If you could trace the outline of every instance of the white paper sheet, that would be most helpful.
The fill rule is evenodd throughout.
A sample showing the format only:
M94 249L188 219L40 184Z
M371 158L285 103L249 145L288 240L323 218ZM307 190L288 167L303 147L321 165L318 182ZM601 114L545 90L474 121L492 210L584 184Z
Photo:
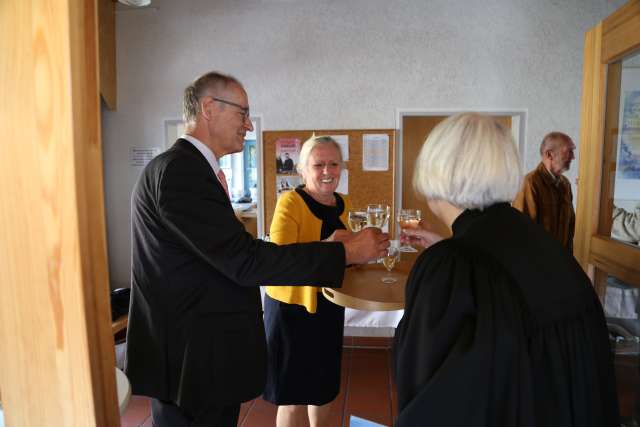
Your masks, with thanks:
M343 159L343 161L348 161L349 159L349 140L348 135L330 135L331 139L332 138L340 145Z
M338 186L336 190L336 192L344 194L348 194L348 181L349 179L348 170L344 169L341 172L340 181Z
M363 134L363 157L362 162L364 171L387 171L389 168L389 136L386 134Z
M163 151L160 147L130 147L130 165L133 167L145 167L148 162Z

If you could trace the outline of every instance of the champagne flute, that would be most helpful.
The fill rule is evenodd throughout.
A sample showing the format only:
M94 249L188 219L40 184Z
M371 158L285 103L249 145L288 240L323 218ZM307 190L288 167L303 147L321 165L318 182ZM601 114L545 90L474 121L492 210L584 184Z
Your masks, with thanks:
M388 205L380 204L369 204L367 207L367 222L369 226L380 228L383 228L389 216L390 209Z
M418 228L421 217L421 211L417 209L401 209L398 214L398 220L402 233L404 229L409 228ZM414 247L409 244L405 243L400 247L400 252L418 252Z
M380 279L384 283L389 284L397 282L397 279L391 275L391 272L400 259L400 255L399 240L389 240L390 246L388 247L386 255L382 258L382 262L385 267L387 271L385 275Z
M348 220L349 226L352 232L358 232L367 225L367 212L360 210L351 210L348 214Z

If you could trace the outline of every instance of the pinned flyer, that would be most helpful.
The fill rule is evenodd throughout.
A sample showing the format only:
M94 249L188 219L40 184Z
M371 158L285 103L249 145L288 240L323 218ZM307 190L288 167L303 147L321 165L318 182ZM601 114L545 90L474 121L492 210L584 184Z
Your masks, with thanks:
M343 161L348 161L349 159L349 136L347 135L330 135L331 138L335 140L338 144L340 146L342 155Z
M339 184L336 189L336 192L343 194L348 194L348 182L349 178L348 171L347 169L342 169Z
M389 135L385 134L363 134L363 155L362 162L364 171L389 171Z
M276 197L277 199L285 192L293 190L302 183L301 177L298 175L276 175Z
M301 147L301 143L300 139L294 138L279 138L276 142L276 173L281 174L297 174L296 167Z
M147 165L153 158L162 152L162 149L159 147L130 147L130 165L133 167L143 167Z

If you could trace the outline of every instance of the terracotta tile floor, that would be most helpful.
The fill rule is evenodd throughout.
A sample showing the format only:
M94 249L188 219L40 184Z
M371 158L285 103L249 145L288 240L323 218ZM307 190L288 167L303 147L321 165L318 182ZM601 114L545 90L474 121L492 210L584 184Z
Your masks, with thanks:
M345 347L343 353L341 390L332 407L331 423L326 427L348 427L351 414L390 427L397 411L397 400L391 372L390 338L375 338L345 337ZM239 418L238 427L270 427L275 426L276 407L260 398L242 404ZM150 406L149 400L142 396L133 396L127 409L121 420L121 426L126 427L151 427Z

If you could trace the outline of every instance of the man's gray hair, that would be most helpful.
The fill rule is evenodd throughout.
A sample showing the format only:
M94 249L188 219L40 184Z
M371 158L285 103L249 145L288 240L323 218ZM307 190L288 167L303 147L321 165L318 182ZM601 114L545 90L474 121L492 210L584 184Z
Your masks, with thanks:
M572 142L571 138L567 135L561 132L554 131L549 133L544 137L540 146L540 152L541 156L544 156L544 153L548 151L554 151L561 147L565 144L569 144Z
M463 113L449 117L434 128L423 145L416 162L413 181L414 189L428 199L446 201L457 207L465 209L482 209L498 202L511 202L519 190L522 179L522 170L518 153L510 132L501 125L491 116L475 113Z
M233 76L223 74L215 71L211 71L198 78L184 90L183 103L183 120L185 124L194 123L200 110L200 99L205 96L211 96L225 89L230 85L235 84L242 88L242 84Z

